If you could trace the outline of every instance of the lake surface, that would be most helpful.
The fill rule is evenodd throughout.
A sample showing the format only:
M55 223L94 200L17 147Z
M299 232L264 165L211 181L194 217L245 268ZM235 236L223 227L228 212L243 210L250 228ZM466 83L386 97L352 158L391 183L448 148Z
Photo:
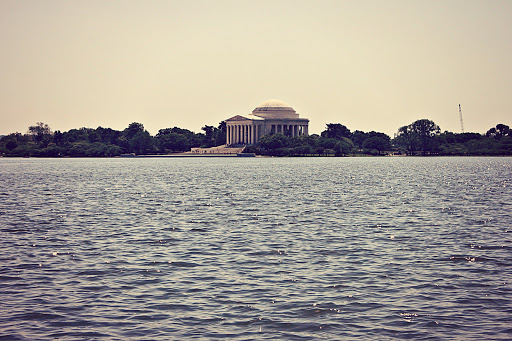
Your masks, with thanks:
M381 158L196 158L0 159L0 340L210 340L224 338L236 340L511 340L512 332L512 158Z

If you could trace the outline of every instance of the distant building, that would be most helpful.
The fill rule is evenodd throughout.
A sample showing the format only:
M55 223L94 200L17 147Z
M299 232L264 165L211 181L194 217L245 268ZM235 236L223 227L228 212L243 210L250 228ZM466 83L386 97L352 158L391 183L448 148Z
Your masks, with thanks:
M309 120L305 118L299 118L299 116L291 106L281 100L272 99L264 102L253 110L251 115L237 115L226 120L227 134L227 146L255 144L265 135L269 134L278 133L293 137L303 135L308 135L308 128Z

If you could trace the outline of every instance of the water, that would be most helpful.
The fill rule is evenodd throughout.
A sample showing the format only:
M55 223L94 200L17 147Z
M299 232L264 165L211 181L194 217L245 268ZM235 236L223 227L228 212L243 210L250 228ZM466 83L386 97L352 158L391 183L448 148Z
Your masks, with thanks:
M512 158L307 158L9 159L0 159L0 340L168 340L173 339L294 340L505 340L512 339Z

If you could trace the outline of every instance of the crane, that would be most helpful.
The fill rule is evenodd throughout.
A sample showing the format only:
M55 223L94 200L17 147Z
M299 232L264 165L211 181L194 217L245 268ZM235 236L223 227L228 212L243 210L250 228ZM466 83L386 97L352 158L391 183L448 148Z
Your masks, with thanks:
M463 119L462 115L461 106L459 103L459 113L460 123L461 129L461 133L464 133Z

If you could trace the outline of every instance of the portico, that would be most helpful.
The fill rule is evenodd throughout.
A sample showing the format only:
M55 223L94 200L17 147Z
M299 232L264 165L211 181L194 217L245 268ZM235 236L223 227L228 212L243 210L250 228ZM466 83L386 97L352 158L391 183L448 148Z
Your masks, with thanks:
M309 120L304 118L300 118L293 108L284 102L279 100L268 100L253 110L252 114L246 115L237 115L226 120L227 136L227 145L245 145L257 143L264 135L280 133L287 136L294 137L304 135L308 135L308 128Z

